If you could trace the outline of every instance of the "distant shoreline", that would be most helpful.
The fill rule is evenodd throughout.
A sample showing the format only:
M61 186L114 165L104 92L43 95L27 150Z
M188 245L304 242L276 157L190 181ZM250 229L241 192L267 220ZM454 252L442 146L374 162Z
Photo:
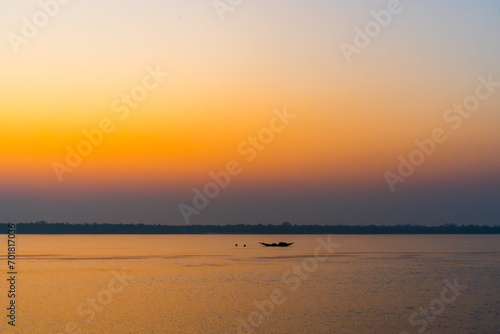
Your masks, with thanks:
M241 224L235 225L156 225L134 224L85 224L51 223L42 221L34 223L15 223L17 234L216 234L220 235L229 234L353 234L372 235L395 234L500 234L500 226L474 225L456 225L450 224L435 226L409 225L357 225L353 226L347 225L294 225L287 223L279 225L245 225ZM9 223L0 223L0 234L7 234L9 229Z

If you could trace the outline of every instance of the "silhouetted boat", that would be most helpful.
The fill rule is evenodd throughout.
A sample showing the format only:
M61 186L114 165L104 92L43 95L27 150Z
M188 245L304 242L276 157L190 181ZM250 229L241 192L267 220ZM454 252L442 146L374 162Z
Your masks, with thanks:
M277 244L278 243L272 243L272 244L260 242L259 243L267 247L287 247L293 244L293 242L291 243L281 242Z

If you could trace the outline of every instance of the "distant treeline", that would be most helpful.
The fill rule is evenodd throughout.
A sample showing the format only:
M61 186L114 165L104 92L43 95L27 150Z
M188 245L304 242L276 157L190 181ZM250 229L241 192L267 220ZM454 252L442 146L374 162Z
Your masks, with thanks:
M21 234L500 234L500 226L458 225L450 224L436 226L402 225L380 226L374 225L293 225L287 222L280 225L246 225L242 224L234 225L158 225L132 224L92 224L48 223L44 221L32 223L16 223L16 233ZM8 233L8 223L0 224L0 234Z

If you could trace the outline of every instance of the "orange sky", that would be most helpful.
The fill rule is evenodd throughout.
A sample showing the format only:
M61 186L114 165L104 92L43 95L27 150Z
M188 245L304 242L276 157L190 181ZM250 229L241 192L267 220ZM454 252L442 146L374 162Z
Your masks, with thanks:
M414 140L429 137L434 128L443 128L448 138L404 186L432 184L437 179L448 181L498 179L500 167L498 130L500 94L492 94L457 131L442 119L445 111L474 92L480 76L492 75L500 81L498 50L484 34L498 26L498 22L487 15L489 3L473 11L465 4L452 9L443 5L413 4L349 64L338 47L342 41L352 42L355 25L363 26L370 18L370 11L384 6L333 4L279 3L289 8L278 16L280 4L247 4L234 11L223 23L209 4L162 3L154 1L142 7L135 3L114 1L97 7L75 3L67 6L16 54L6 38L1 62L0 95L1 120L0 139L2 193L59 193L68 196L84 188L87 194L109 191L110 187L137 194L150 194L171 189L184 194L207 181L208 172L222 169L231 160L240 161L245 170L239 177L240 191L272 184L274 190L291 186L308 191L350 186L388 191L383 172L397 170L399 155L408 156L415 148ZM81 131L97 128L103 119L109 119L113 128L82 162L59 180L53 168L54 162L66 165L67 146L75 149L85 138ZM267 127L274 116L273 110L285 108L296 117L250 163L237 151L240 145ZM142 84L149 67L170 73L122 120L112 104ZM37 11L36 1L1 9L3 18L2 33L19 32L22 24L20 17ZM471 22L463 23L446 13L450 11L469 15ZM457 30L440 26L443 19Z

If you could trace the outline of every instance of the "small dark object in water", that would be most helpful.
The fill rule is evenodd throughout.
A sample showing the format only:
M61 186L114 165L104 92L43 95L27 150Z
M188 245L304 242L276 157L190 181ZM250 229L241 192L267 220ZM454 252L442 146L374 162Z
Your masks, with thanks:
M246 244L244 244L244 247L246 247Z
M238 245L239 244L235 244L236 248Z
M267 247L287 247L293 244L294 243L291 243L281 242L277 244L278 243L272 243L272 244L260 242L259 243Z

